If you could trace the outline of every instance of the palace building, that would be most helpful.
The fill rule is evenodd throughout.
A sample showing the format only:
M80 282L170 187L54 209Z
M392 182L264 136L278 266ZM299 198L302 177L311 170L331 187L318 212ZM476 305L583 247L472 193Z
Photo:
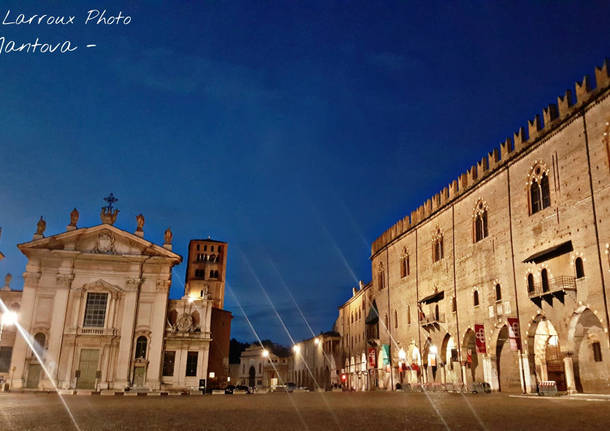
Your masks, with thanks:
M352 297L340 307L335 329L341 334L343 357L340 371L346 375L346 385L351 389L396 388L396 384L461 385L487 381L493 390L534 392L542 381L555 381L558 389L573 392L610 392L609 306L610 262L610 79L607 64L595 69L595 83L588 77L576 84L575 98L570 90L517 132L413 212L397 222L371 244L372 282L354 289Z
M144 216L138 215L136 232L130 233L114 226L119 210L113 210L111 199L108 206L102 209L100 225L89 227L77 226L79 215L75 209L71 214L70 223L65 232L45 237L46 222L41 218L32 241L17 246L27 258L23 291L11 291L7 282L0 296L9 309L17 311L20 324L29 336L25 339L12 328L2 336L0 347L0 375L12 388L52 389L53 385L44 369L48 371L60 390L123 391L195 390L209 381L211 351L216 347L217 375L228 376L228 349L231 314L221 309L223 304L227 244L212 240L190 241L188 265L184 297L176 300L168 299L173 268L182 262L182 257L172 251L172 231L166 229L163 246L144 239ZM205 254L205 259L195 252L199 246L213 244L218 250ZM215 308L221 311L220 324L213 323Z

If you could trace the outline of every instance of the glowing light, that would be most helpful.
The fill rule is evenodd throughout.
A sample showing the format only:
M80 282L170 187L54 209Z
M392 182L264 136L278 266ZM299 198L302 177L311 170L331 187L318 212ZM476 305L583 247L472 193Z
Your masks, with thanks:
M294 345L293 348L294 353L298 354L300 351L300 346L298 345Z
M556 336L550 336L549 340L548 341L549 345L553 346L557 346L558 344L558 337Z
M188 301L188 303L193 303L195 300L195 298L191 296L189 296Z
M267 349L263 349L261 354L262 354L263 357L267 358L269 355L269 351Z
M315 345L319 345L320 343L320 342L319 338L315 338L314 341Z
M2 325L6 326L10 326L15 324L16 322L17 324L18 317L16 313L12 311L6 311L6 312L2 314Z
M437 354L438 352L437 347L434 345L433 344L430 348L430 353L433 354Z
M211 371L213 372L209 372L209 378L213 379L214 377L215 379L215 372Z
M227 378L227 382L230 382L231 381L231 377L229 375Z

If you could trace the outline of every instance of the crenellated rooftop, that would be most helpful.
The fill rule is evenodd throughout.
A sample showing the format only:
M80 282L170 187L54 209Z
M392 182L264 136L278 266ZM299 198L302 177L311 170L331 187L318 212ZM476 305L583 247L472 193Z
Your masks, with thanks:
M608 72L608 60L605 60L601 67L594 67L596 88L592 88L589 76L585 75L582 82L575 82L575 88L576 100L574 101L572 91L568 89L563 96L557 97L557 104L552 104L542 109L542 121L539 114L527 122L527 135L524 127L519 127L512 137L507 139L481 159L432 197L427 200L409 215L399 220L372 243L371 252L371 258L388 244L410 230L449 203L453 201L521 153L545 136L610 87L610 76Z

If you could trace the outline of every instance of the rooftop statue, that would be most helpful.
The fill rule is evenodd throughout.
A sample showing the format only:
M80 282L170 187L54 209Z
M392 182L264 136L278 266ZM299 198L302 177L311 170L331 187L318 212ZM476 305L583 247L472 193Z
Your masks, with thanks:
M171 244L172 242L173 236L172 232L170 228L168 228L165 230L164 237L164 243L167 244Z
M79 217L79 213L77 209L75 207L70 214L70 226L76 227Z
M43 235L46 228L46 222L41 215L40 219L37 224L37 228L36 235Z
M136 216L137 223L137 227L136 231L140 231L139 232L143 231L143 228L145 221L144 215L140 214Z

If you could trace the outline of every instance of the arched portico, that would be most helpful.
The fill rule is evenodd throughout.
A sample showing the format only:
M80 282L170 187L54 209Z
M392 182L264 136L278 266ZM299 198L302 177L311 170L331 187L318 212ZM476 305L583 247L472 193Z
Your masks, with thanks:
M469 327L464 336L462 347L465 366L466 369L465 374L465 379L467 384L475 382L484 382L484 376L482 360L482 355L477 353L475 332Z
M594 311L582 304L574 313L569 323L568 330L568 349L570 353L564 360L567 366L573 366L574 382L574 390L587 393L598 392L610 392L609 380L610 376L608 362L610 354L608 347L608 340L604 332L605 327Z
M561 391L567 390L566 371L564 366L563 353L561 352L559 335L556 330L554 325L544 315L538 314L530 325L527 340L529 365L534 374L534 381L538 384L542 381L546 381L551 380L556 382L557 389Z
M519 355L516 346L516 341L510 341L509 327L505 324L499 328L495 337L495 363L498 381L498 390L505 392L521 392L521 377L519 359Z

